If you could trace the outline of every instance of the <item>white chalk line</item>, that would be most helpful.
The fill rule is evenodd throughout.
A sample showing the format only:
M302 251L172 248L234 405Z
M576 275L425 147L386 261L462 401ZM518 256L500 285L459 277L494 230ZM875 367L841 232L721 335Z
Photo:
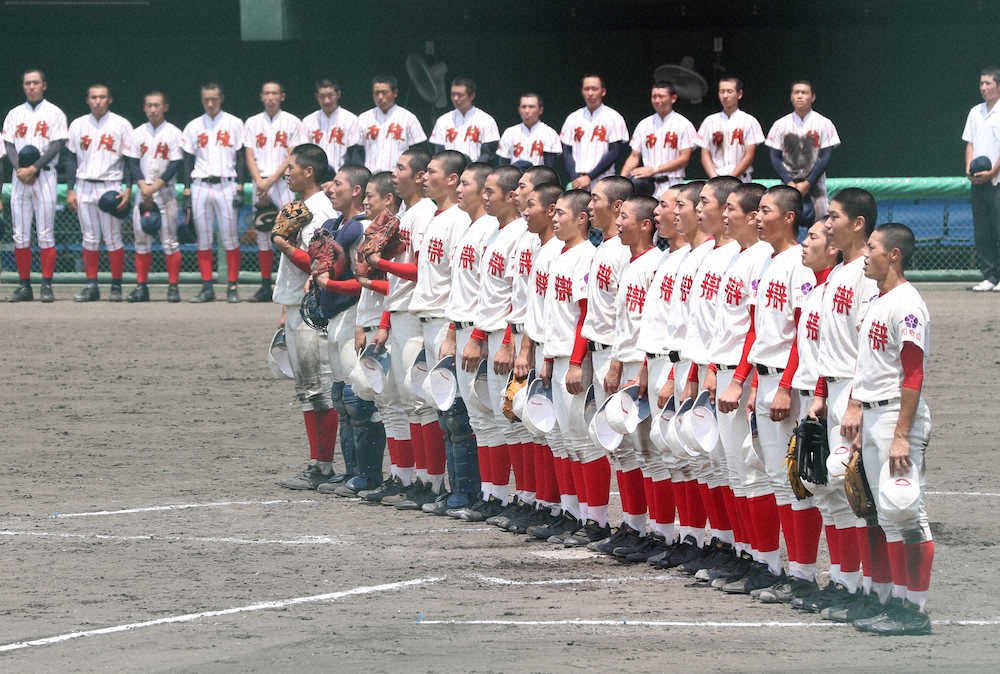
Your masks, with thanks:
M608 583L623 583L650 580L650 581L679 580L678 576L664 575L640 576L627 576L608 578L568 578L526 581L521 581L480 574L475 574L475 578L494 585L519 586L561 585L595 583L603 584Z
M69 539L121 541L129 542L134 541L150 541L212 543L225 543L243 545L285 545L292 546L345 544L343 540L329 536L304 536L288 539L276 539L225 537L202 537L155 535L116 535L85 533L42 532L13 530L0 530L0 536L8 536L47 537Z
M105 635L161 625L189 622L205 618L281 608L294 605L336 600L346 597L391 591L419 585L441 582L444 577L426 577L378 585L356 587L348 590L281 600L260 602L244 606L218 610L205 611L89 630L73 632L32 640L16 642L0 645L0 652L5 652L58 643L78 638Z
M310 503L318 503L313 499L289 500L281 499L273 500L239 501L229 501L202 503L174 504L153 506L147 506L116 510L89 511L70 513L53 513L49 516L54 519L63 518L88 517L127 514L181 510L200 508L210 508L234 506L251 505L295 504Z
M780 628L835 628L852 627L848 624L827 621L817 622L747 621L685 621L681 620L669 621L639 620L620 619L616 620L606 619L526 620L505 620L495 619L473 620L444 619L438 620L418 618L417 623L421 625L468 625L518 627L547 626L595 626L618 627L651 627L745 629ZM990 620L941 620L931 621L934 626L1000 626L1000 618Z

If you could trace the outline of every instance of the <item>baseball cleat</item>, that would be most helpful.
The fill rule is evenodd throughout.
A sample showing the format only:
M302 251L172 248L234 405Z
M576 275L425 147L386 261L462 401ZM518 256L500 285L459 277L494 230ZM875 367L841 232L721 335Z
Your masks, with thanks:
M531 537L529 540L546 540L550 534L545 532L559 522L562 518L562 514L553 514L549 508L543 508L544 517L541 522L527 527L525 532Z
M652 534L645 537L635 549L624 557L625 561L631 563L645 563L652 557L657 555L667 550L667 545L665 539L660 534Z
M994 290L996 285L988 279L983 280L969 289L975 292L988 292Z
M47 280L43 279L41 287L40 297L40 301L44 303L50 303L55 301L55 297L53 292L51 280Z
M448 509L448 502L451 496L451 492L443 491L431 502L425 503L421 506L421 511L427 514L439 516L445 516Z
M33 292L31 286L27 284L24 284L15 289L6 299L7 302L24 302L33 300ZM44 298L45 285L43 285L42 293ZM50 292L51 294L51 288L49 288Z
M722 588L724 592L734 594L750 594L751 590L770 587L775 585L784 581L784 576L776 576L769 569L766 564L760 566L745 577L726 584Z
M89 282L88 285L84 287L78 295L74 296L74 302L87 302L98 301L100 298L100 293L96 283L91 284Z
M365 502L374 504L379 502L384 498L393 495L403 493L406 488L402 484L398 477L394 477L384 482L381 486L366 492L359 492L359 494Z
M272 300L273 290L271 283L267 283L260 286L253 296L252 296L246 300L250 302L269 302Z
M127 301L131 303L138 302L148 302L150 299L148 287L146 284L140 284L127 296Z
M236 282L230 282L227 287L227 303L238 303L241 301L238 294Z
M523 515L513 518L505 529L508 531L515 534L526 534L531 527L547 525L551 516L549 506L544 506L536 505L529 510Z
M579 528L579 521L569 513L563 513L551 524L545 527L538 528L530 532L535 538L547 541L554 536L562 536L575 531Z
M929 616L926 612L920 610L918 606L904 599L892 609L882 614L867 627L867 631L877 635L886 636L911 635L927 635L931 633L931 624Z
M818 590L818 586L814 582L792 577L785 582L769 588L762 588L756 598L763 603L789 603L797 597L802 597L810 595L814 593Z
M425 503L433 502L437 498L438 493L434 491L430 484L422 485L420 489L414 490L409 493L409 497L395 504L396 510L420 510Z
M509 523L511 517L518 512L521 505L520 501L515 497L500 513L491 516L485 520L486 524L503 528Z
M196 296L189 298L188 302L193 303L201 303L214 302L216 298L215 296L214 289L210 286L205 286Z
M167 296L167 302L174 303L180 302L181 300L179 292L178 284L174 283L170 283L168 287Z
M852 623L858 620L875 617L883 611L884 607L878 600L877 596L873 593L866 594L862 593L855 594L850 602L830 606L822 610L820 614L823 619L841 623Z
M605 554L611 554L616 547L620 547L629 539L634 539L638 537L638 531L628 525L623 523L619 527L615 528L609 536L605 539L588 544L588 549Z
M610 536L611 532L610 526L606 524L602 526L594 520L588 519L584 526L574 533L563 538L563 545L566 547L579 547L587 545L594 542L603 540Z
M303 471L298 474L280 481L278 484L285 488L295 490L316 490L319 485L325 482L329 476L322 473L318 466L310 465Z
M793 599L790 603L794 609L817 613L823 609L838 601L850 596L850 593L845 586L839 583L829 582L824 588L804 597L800 597Z
M118 282L113 282L110 289L108 300L110 302L119 302L123 301L122 289L120 281Z
M569 515L564 517L562 523L556 525L556 531L546 541L556 545L561 545L564 539L581 530L584 524L575 517Z

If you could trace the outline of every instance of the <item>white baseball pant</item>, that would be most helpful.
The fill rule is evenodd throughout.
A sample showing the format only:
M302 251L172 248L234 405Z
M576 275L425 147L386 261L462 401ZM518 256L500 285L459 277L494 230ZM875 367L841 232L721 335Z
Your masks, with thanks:
M475 372L468 372L463 369L461 362L463 350L470 340L474 328L469 326L457 331L456 336L456 373L460 397L465 401L470 423L479 447L494 447L504 444L504 439L502 429L498 424L493 411L482 403L489 404L489 400L478 402L473 398L472 391L476 376ZM488 373L490 368L488 363Z
M717 412L717 421L721 443L726 454L726 466L729 483L735 496L752 498L770 494L770 488L763 465L753 448L750 423L746 413L746 406L749 400L750 386L744 385L738 408L728 413ZM729 369L717 371L717 395L721 395L732 382L735 370Z
M170 255L180 250L177 239L178 207L174 188L171 184L153 194L153 199L160 211L161 219L160 241L164 255ZM154 236L143 231L141 227L141 215L140 211L141 196L135 199L132 211L132 219L135 250L137 254L151 253Z
M21 182L15 173L12 179L11 198L10 202L13 224L13 239L15 248L25 248L30 247L32 219L34 221L39 248L52 248L55 244L54 234L55 212L57 197L57 177L54 169L40 171L34 183L27 185Z
M124 248L121 232L121 220L100 210L98 203L102 194L108 191L120 191L120 183L113 181L84 181L79 182L76 187L79 209L78 213L82 236L82 249L94 251L99 250L102 238L108 252Z
M566 387L566 377L570 364L570 356L555 358L552 367L552 386L553 404L560 435L566 444L568 456L581 463L588 463L604 456L604 452L591 442L586 429L571 423L571 411L574 399L579 396L583 397L586 393L570 394ZM592 363L588 353L582 364L582 381L586 382L593 377Z
M226 179L219 183L209 183L195 179L192 186L192 215L196 229L198 250L212 250L214 225L218 220L219 237L223 247L227 251L239 248L237 218L237 212L233 205L237 190L236 182L232 179Z
M399 397L399 403L408 423L426 425L437 420L436 412L413 393L405 382L405 378L424 345L421 325L417 317L405 310L391 313L391 324L388 343L391 355L390 373ZM428 353L428 361L432 360Z
M329 358L334 382L346 382L348 377L358 358L354 345L354 329L356 321L356 307L352 306L330 319L327 327ZM299 313L299 307L295 307L295 313Z
M842 472L833 473L828 471L828 485L820 485L813 489L817 505L824 517L824 521L842 529L867 526L865 521L855 515L848 502L844 488L844 476ZM838 380L827 379L828 394L827 401L827 421L828 443L831 454L843 456L845 461L849 458L851 441L841 436L841 423L848 406L852 384L849 378Z
M298 306L286 305L286 316L285 329L289 358L295 379L295 389L302 411L315 411L324 412L331 409L331 391L333 379L329 354L322 334L305 324L301 317Z
M755 407L757 420L759 439L764 459L765 468L770 486L778 506L789 505L796 500L788 482L787 471L783 465L790 439L800 412L800 403L798 391L790 391L791 399L791 408L788 417L780 421L772 421L770 417L770 408L779 386L782 373L766 375L758 375L758 387Z

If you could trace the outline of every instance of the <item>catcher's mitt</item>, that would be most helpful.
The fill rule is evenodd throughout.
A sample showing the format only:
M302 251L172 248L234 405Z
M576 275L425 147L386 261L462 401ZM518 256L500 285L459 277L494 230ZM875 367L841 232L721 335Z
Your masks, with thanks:
M359 254L366 259L369 255L378 252L383 259L392 259L402 251L402 240L399 233L399 219L387 211L382 211L369 225L365 231L364 239L359 248Z
M283 207L278 214L271 230L271 237L280 236L289 241L293 241L301 229L312 220L312 214L303 201L293 201Z
M825 419L815 419L807 417L795 429L798 476L803 480L813 485L824 485L828 484L827 461L830 453Z
M309 291L305 294L300 305L300 315L305 323L311 328L323 334L327 332L328 319L322 316L320 309L319 289L314 283Z
M861 451L854 451L847 464L844 480L844 487L850 506L856 515L869 521L873 520L876 515L876 506L867 481Z
M345 268L346 262L344 253L342 248L330 231L324 228L320 228L316 231L308 245L308 250L311 260L311 273L316 274L327 272L331 279L339 279Z
M803 500L812 496L812 494L805 486L802 482L799 472L800 467L799 462L799 447L800 443L799 430L798 425L790 439L784 463L787 473L788 480L795 497L799 500Z
M503 401L503 415L514 423L522 420L515 414L513 407L514 396L524 387L528 384L528 379L519 380L513 376L505 391Z

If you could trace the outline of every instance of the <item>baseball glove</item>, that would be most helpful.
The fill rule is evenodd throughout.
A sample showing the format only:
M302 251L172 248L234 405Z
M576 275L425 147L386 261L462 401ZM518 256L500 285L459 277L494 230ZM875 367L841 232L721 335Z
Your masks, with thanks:
M856 515L869 521L873 520L876 515L876 506L867 481L861 451L854 451L847 464L844 480L844 487L850 506Z
M311 273L316 274L327 272L331 279L339 279L344 272L346 261L343 249L330 231L324 228L319 228L309 243L308 250L311 260Z
M801 479L813 485L824 485L828 484L827 467L827 462L830 452L825 418L819 420L808 417L797 426L795 433L796 439L797 462L798 474Z
M300 230L312 220L312 214L303 201L293 201L283 207L278 214L271 229L271 238L279 236L288 241L294 240Z
M522 420L515 414L513 407L514 398L519 391L528 384L528 379L519 380L513 377L505 390L503 401L503 413L506 418L513 422L518 422Z
M364 239L359 248L359 254L365 258L378 251L383 259L392 259L402 251L402 240L399 233L399 219L387 211L383 211L370 223L365 232Z
M812 494L805 486L802 482L799 472L800 467L799 462L799 448L800 442L799 429L798 425L790 439L784 463L787 473L789 483L794 494L798 500L803 500L812 496Z

